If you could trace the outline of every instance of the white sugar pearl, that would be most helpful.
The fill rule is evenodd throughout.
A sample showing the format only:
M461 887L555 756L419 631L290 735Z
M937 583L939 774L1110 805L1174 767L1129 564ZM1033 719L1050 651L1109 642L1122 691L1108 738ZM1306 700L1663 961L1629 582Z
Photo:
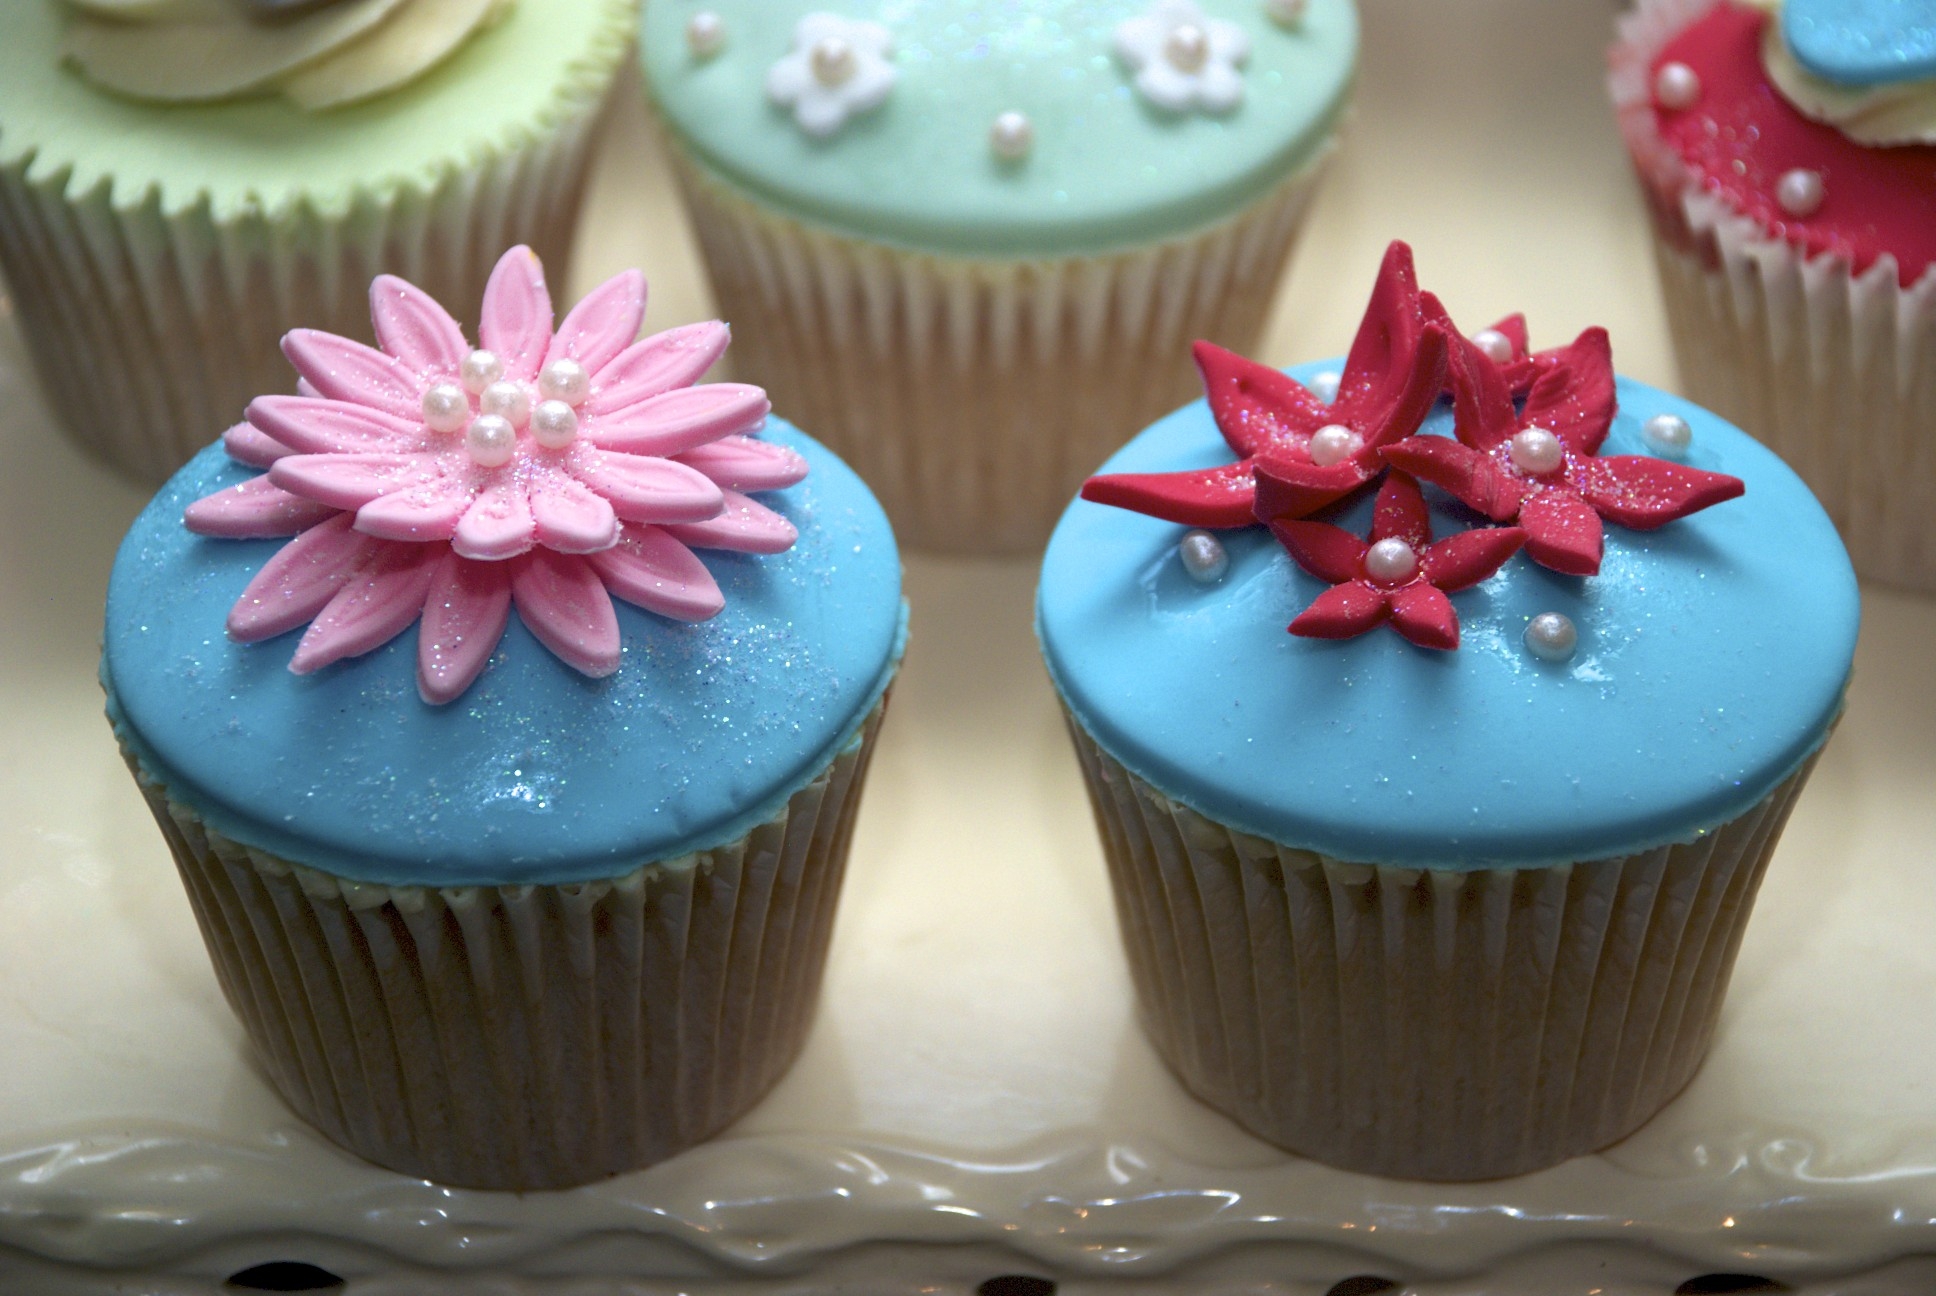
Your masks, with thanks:
M1333 371L1324 371L1313 376L1307 383L1307 389L1323 403L1330 404L1335 401L1341 384L1341 374Z
M1536 426L1524 429L1513 436L1510 443L1510 457L1515 466L1525 473L1536 476L1553 472L1563 466L1565 457L1563 445L1551 431Z
M1643 425L1642 432L1643 438L1648 447L1660 454L1673 457L1682 457L1691 446L1692 430L1687 421L1673 414L1661 414L1650 419Z
M1824 182L1820 172L1799 168L1786 171L1777 182L1776 193L1777 202L1786 214L1799 218L1804 218L1813 214L1821 207L1825 196Z
M532 407L530 390L522 383L500 381L489 386L480 394L479 405L481 413L505 418L513 427L522 427L529 421Z
M816 43L812 48L809 59L812 75L821 85L830 88L842 85L852 78L858 69L858 61L854 49L847 41L839 37L829 36Z
M473 461L482 467L491 468L499 467L509 462L515 453L518 435L510 422L501 416L486 414L472 421L466 433L466 447Z
M462 430L470 420L471 410L468 394L458 384L446 382L433 385L422 396L421 407L424 421L433 430L442 433L452 433Z
M1186 73L1198 73L1207 63L1209 56L1209 40L1206 32L1198 25L1186 23L1171 29L1164 42L1164 57L1176 70Z
M1275 22L1286 27L1292 27L1301 22L1306 12L1308 0L1266 0L1265 7L1267 13Z
M1364 560L1367 574L1376 580L1394 582L1409 580L1418 571L1418 558L1412 546L1402 539L1389 538L1377 542L1370 547Z
M540 403L533 412L530 423L533 438L544 448L558 450L569 446L578 437L579 421L576 411L563 400L547 400Z
M473 351L466 356L461 365L461 375L464 387L474 396L502 378L503 372L502 362L491 352L482 349Z
M1495 364L1502 365L1509 363L1514 358L1514 346L1508 337L1496 329L1485 328L1472 335L1472 343Z
M1338 424L1332 424L1321 428L1311 436L1308 446L1308 452L1313 463L1320 467L1329 467L1351 458L1363 448L1363 438L1351 428Z
M716 12L702 11L693 15L686 26L686 38L691 53L698 58L708 58L719 52L725 42L725 28L722 20Z
M1229 563L1226 549L1216 536L1205 530L1192 530L1182 537L1178 549L1180 561L1191 579L1202 584L1211 584L1221 579L1227 571Z
M1526 647L1535 656L1545 661L1556 662L1568 660L1575 654L1578 643L1578 634L1574 623L1565 615L1555 612L1546 612L1533 617L1528 624L1524 636Z
M1699 100L1703 91L1699 77L1689 65L1679 62L1670 62L1661 66L1656 75L1654 85L1655 99L1660 106L1676 112L1693 107Z
M589 396L590 376L582 364L569 358L562 358L545 365L540 373L538 381L539 394L543 399L562 401L571 406L581 405Z
M1034 137L1033 127L1028 117L1018 111L1006 111L997 116L992 125L990 135L991 148L999 158L1009 161L1017 161L1027 156L1032 148Z

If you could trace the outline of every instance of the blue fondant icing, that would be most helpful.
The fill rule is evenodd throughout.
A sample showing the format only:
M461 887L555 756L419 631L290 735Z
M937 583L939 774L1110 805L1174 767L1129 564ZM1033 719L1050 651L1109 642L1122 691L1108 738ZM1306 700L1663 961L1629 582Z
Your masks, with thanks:
M775 557L701 552L727 598L724 612L702 625L679 624L618 601L625 656L615 676L594 681L577 674L541 646L514 615L485 673L457 702L432 708L417 697L415 628L373 653L301 678L286 670L297 633L256 645L235 644L223 632L229 606L282 541L223 541L193 537L180 523L187 503L253 474L211 446L181 471L137 519L116 558L108 595L103 672L116 729L176 798L231 838L354 880L395 885L551 884L621 875L640 864L726 843L766 819L852 740L898 663L905 633L898 553L885 516L865 485L832 452L775 419L764 436L804 453L812 470L804 483L760 498L797 524L800 542Z
M1785 0L1781 19L1784 39L1797 61L1808 71L1828 81L1849 86L1882 86L1936 77L1936 0Z
M1539 865L1614 855L1690 839L1749 810L1821 744L1839 711L1854 652L1859 610L1856 580L1828 517L1798 478L1774 454L1707 411L1656 390L1621 379L1618 415L1604 454L1647 454L1641 425L1664 411L1687 419L1695 433L1684 463L1744 478L1747 495L1647 533L1609 525L1602 574L1585 580L1557 575L1518 555L1490 581L1451 597L1462 624L1462 647L1447 653L1414 647L1386 626L1347 642L1296 638L1285 628L1327 585L1299 569L1262 527L1225 533L1231 569L1215 586L1190 581L1176 554L1183 528L1124 510L1077 500L1063 516L1045 556L1037 607L1038 630L1054 683L1080 723L1113 756L1155 788L1211 818L1255 835L1351 861L1452 869ZM1157 423L1108 461L1106 472L1167 471L1229 462L1230 455L1201 400ZM1551 610L1573 619L1580 647L1567 662L1542 662L1522 642L1528 621ZM1438 538L1481 520L1428 487ZM1363 536L1370 525L1368 493L1324 517ZM1452 416L1443 402L1424 431L1449 436ZM1338 362L1292 370L1306 377Z

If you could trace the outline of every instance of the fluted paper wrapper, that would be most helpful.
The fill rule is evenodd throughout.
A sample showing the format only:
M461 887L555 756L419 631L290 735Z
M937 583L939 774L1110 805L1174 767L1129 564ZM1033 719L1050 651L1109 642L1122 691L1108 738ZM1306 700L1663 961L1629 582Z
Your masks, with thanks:
M143 480L157 484L242 417L248 402L258 395L294 392L296 376L278 347L285 332L304 326L372 342L369 284L380 273L396 274L423 288L461 319L475 319L491 269L506 248L524 242L555 268L567 266L603 98L588 98L555 126L534 132L517 146L445 175L433 188L406 185L360 192L342 215L302 208L274 217L257 212L218 220L207 199L171 215L152 196L136 205L116 200L106 186L71 195L65 171L30 182L27 161L0 170L0 258L38 376L59 423L87 450Z
M1759 881L1813 758L1753 810L1687 844L1561 866L1453 872L1346 863L1233 831L1169 800L1105 754L1073 720L1071 729L1098 821L1142 1018L1159 1052L1192 1092L1272 1144L1353 1171L1427 1180L1475 1180L1529 1172L1611 1144L1644 1124L1689 1082L1705 1054Z
M1686 394L1765 442L1794 468L1821 500L1843 537L1861 577L1921 591L1936 591L1936 269L1903 289L1894 258L1884 256L1859 276L1834 255L1808 257L1713 196L1657 134L1647 70L1669 38L1709 8L1714 0L1646 0L1624 22L1612 62L1611 88L1623 131L1647 198L1670 329Z
M432 889L362 885L289 863L222 837L136 767L137 778L172 849L225 995L243 1023L276 1088L296 1112L341 1146L394 1171L457 1186L517 1190L569 1187L651 1164L709 1137L755 1105L799 1054L817 997L862 784L882 710L877 707L855 742L769 821L727 846L637 868L611 881L569 885Z
M779 413L813 431L861 474L883 503L903 544L928 550L996 553L1038 550L1082 481L1134 432L1202 393L1189 348L1198 338L1254 353L1284 267L1329 153L1330 147L1235 218L1188 237L1117 255L1040 260L982 260L929 255L841 236L770 213L685 159L679 169L720 312L737 329L730 361L735 377L766 387Z

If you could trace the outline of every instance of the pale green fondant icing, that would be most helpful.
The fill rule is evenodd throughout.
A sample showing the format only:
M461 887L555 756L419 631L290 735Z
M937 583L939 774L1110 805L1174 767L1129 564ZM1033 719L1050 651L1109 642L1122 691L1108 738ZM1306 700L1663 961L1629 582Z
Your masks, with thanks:
M1226 114L1165 112L1140 98L1112 44L1119 23L1149 10L1146 0L652 0L644 17L643 53L648 89L677 140L709 171L789 216L875 241L947 254L996 257L1080 255L1159 241L1228 218L1318 153L1338 127L1355 70L1359 25L1349 0L1312 0L1303 19L1287 27L1272 20L1260 0L1201 0L1205 16L1237 23L1249 39L1242 104ZM813 138L764 93L766 71L788 51L797 19L816 10L881 22L893 31L898 81L884 103L849 120L828 138ZM1003 162L989 143L994 119L1010 111L1026 114L1033 128L1032 148L1020 162ZM701 11L719 15L724 41L711 55L696 55L686 39L687 24Z
M302 213L338 217L363 200L432 186L450 173L511 149L580 111L606 87L629 46L636 0L550 0L518 5L426 75L392 93L319 116L276 98L177 107L137 102L100 90L59 60L64 16L54 0L12 0L0 5L0 167L21 170L35 183L61 182L70 199L108 186L118 207L157 201L170 214L207 203L216 221L257 213L278 219Z

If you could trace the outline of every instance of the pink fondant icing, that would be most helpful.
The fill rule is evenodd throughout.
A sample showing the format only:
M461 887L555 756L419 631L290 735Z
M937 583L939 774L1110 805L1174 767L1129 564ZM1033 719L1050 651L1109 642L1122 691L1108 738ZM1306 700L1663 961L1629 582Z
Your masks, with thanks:
M1724 0L1671 40L1654 60L1652 71L1675 61L1689 66L1699 77L1701 92L1693 106L1677 111L1655 103L1654 114L1662 140L1698 175L1701 183L1776 236L1815 255L1827 253L1846 259L1858 275L1885 254L1894 256L1903 286L1915 283L1936 259L1936 145L1869 147L1852 140L1832 126L1808 119L1781 96L1764 71L1760 48L1767 13ZM1824 200L1815 212L1800 218L1785 211L1775 196L1781 176L1794 169L1816 171L1824 180Z
M793 486L807 473L801 456L748 435L763 425L769 407L763 390L741 384L693 385L725 350L729 334L722 323L690 325L635 342L647 298L644 278L632 271L600 285L553 331L550 297L536 256L518 247L501 259L486 291L478 339L503 365L503 380L531 384L553 360L574 360L590 375L575 441L559 450L543 447L522 427L509 462L490 468L472 458L463 433L433 430L422 415L425 392L435 385L457 383L470 348L456 322L427 293L391 276L371 287L378 350L329 334L299 329L283 345L301 376L297 396L259 397L224 442L233 458L268 472L190 505L184 523L199 534L221 538L295 537L259 572L229 615L230 635L251 642L308 625L290 664L300 674L371 651L419 621L419 691L432 704L457 698L484 669L514 607L536 638L571 667L596 678L617 669L621 648L612 595L673 619L699 622L721 611L724 596L693 548L777 554L798 539L791 522L741 492Z

